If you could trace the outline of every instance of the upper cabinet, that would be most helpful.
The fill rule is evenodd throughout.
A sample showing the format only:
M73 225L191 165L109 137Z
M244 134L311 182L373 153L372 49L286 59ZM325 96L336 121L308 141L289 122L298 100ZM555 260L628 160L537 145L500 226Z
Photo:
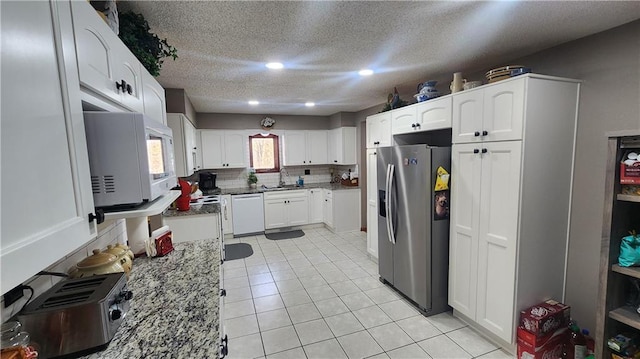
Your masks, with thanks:
M444 96L444 97L423 102L392 111L392 135L441 129L450 128L452 124L452 100L451 96Z
M176 175L179 177L184 177L189 176L199 169L197 165L198 161L197 159L198 155L196 140L196 129L188 118L182 114L167 114L168 125L172 130L174 143Z
M328 138L328 159L330 164L342 164L347 165L356 163L356 131L355 127L342 127L330 130L329 129Z
M244 168L248 166L247 161L248 136L245 131L221 130L199 130L202 154L202 167L206 169L223 168Z
M118 37L96 13L92 6L87 1L72 1L73 22L79 77L84 99L100 106L105 104L113 109L121 109L143 113L160 122L166 123L166 110L164 92L162 88Z
M166 125L167 121L166 105L165 90L145 68L141 68L142 75L143 93L144 113L149 117Z
M96 237L95 222L90 214L94 211L89 166L80 96L70 7L69 2L55 1L4 2L0 3L2 18L0 32L2 48L1 87L13 90L1 92L2 112L1 150L2 156L1 188L2 194L2 220L0 250L1 275L0 286L1 293L5 293ZM42 178L41 173L46 173L46 184ZM34 98L38 104L34 107Z
M283 160L285 166L316 164L327 164L328 148L328 135L326 130L311 130L307 131L285 131L283 138L283 147L284 151Z
M489 141L518 140L522 138L523 121L524 119L525 83L522 77L519 81L507 81L466 91L453 95L453 110L452 143L471 143Z
M367 117L366 122L366 147L369 148L391 146L393 143L391 128L391 112L385 112Z

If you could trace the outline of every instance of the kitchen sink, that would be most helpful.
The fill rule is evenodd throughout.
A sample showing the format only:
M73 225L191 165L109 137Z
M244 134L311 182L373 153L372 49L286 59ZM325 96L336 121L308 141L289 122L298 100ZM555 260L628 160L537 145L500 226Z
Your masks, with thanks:
M294 189L297 187L293 185L289 185L291 186L286 186L268 187L264 186L260 189L263 191L281 191L285 190Z

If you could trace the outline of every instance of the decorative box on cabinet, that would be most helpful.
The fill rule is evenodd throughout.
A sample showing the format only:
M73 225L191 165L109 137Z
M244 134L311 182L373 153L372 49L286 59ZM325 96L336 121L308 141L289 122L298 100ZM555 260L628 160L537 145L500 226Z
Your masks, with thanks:
M188 118L182 114L179 113L167 114L168 126L172 129L173 133L174 144L176 175L179 177L184 177L192 175L198 168L197 163L198 152L196 142L196 129Z
M283 138L283 146L284 150L283 161L285 166L316 164L327 164L328 148L328 134L326 130L312 130L308 131L285 131Z
M442 129L451 128L452 122L452 96L445 96L441 98L433 99L415 104L396 110L392 110L392 133L393 135L410 133Z
M342 127L330 130L329 129L328 140L328 160L329 164L342 164L347 165L356 163L356 131L355 127Z
M619 251L622 237L629 235L630 230L639 230L638 224L640 209L640 196L624 194L620 182L620 174L619 167L626 151L640 148L640 130L614 132L608 135L608 155L606 167L605 191L601 248L598 300L596 314L595 350L596 358L611 358L611 352L606 344L608 339L620 333L630 333L640 334L640 318L634 306L626 305L627 293L633 288L632 281L640 280L640 267L623 267L618 264Z
M369 116L366 120L366 147L370 148L390 146L393 144L393 140L391 130L392 127L391 122L391 112L387 111L379 114Z
M449 303L454 309L454 315L462 317L507 347L514 345L519 310L550 298L563 301L564 273L571 196L574 141L576 126L579 83L573 80L531 74L503 81L453 95L454 111L453 133L460 140L452 146ZM466 123L483 124L471 129L481 131L488 128L495 136L459 136L473 132ZM479 112L476 107L455 106L464 103L483 103L484 110ZM549 207L547 198L553 198L553 211Z
M2 45L1 60L1 80L3 89L12 89L1 93L2 113L1 141L2 145L2 240L0 244L0 290L3 294L88 242L97 235L95 222L90 213L94 212L78 75L70 3L59 1L2 1L0 5L2 16L0 36ZM47 173L44 186L42 173Z
M88 91L91 96L107 100L129 110L137 112L144 112L144 107L142 91L142 67L138 60L98 15L88 1L71 1L72 7L74 32L75 36L80 83L84 92Z
M248 136L244 131L218 130L199 130L202 153L202 168L208 169L221 168L243 168L247 167L246 159Z

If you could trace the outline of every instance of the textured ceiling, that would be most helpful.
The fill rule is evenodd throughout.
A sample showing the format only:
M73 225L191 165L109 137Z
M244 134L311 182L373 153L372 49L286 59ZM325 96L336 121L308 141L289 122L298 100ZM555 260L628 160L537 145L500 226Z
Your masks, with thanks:
M621 2L615 1L499 1L495 2L439 1L406 2L262 1L256 2L234 1L118 1L120 11L129 9L144 15L153 31L178 49L177 61L166 60L158 80L166 88L185 88L197 112L304 115L329 115L343 111L358 111L384 102L395 85L408 101L417 83L458 71L468 72L483 71L503 65L509 60L620 25L640 18L640 1ZM269 61L283 62L286 69L275 71L263 67ZM372 68L376 74L361 78L356 72L363 68ZM261 104L254 107L247 104L247 100L259 100ZM317 103L312 109L303 106L308 100Z

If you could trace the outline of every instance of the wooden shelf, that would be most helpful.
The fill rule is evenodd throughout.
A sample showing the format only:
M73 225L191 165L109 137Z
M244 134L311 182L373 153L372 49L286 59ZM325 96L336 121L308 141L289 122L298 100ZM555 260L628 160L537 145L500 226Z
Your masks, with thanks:
M177 190L173 190L168 193L158 198L152 202L143 205L135 209L127 211L113 212L105 213L105 220L110 220L126 218L130 218L145 217L160 214L180 196L181 191Z
M617 197L616 197L618 201L635 202L640 202L640 196L638 195L619 194L617 194Z
M624 306L626 307L621 307L616 309L609 312L609 317L619 322L623 323L632 327L636 329L640 329L640 316L633 307L629 306Z
M617 264L613 264L615 265L612 265L612 271L619 273L636 278L640 278L640 267L622 267Z

